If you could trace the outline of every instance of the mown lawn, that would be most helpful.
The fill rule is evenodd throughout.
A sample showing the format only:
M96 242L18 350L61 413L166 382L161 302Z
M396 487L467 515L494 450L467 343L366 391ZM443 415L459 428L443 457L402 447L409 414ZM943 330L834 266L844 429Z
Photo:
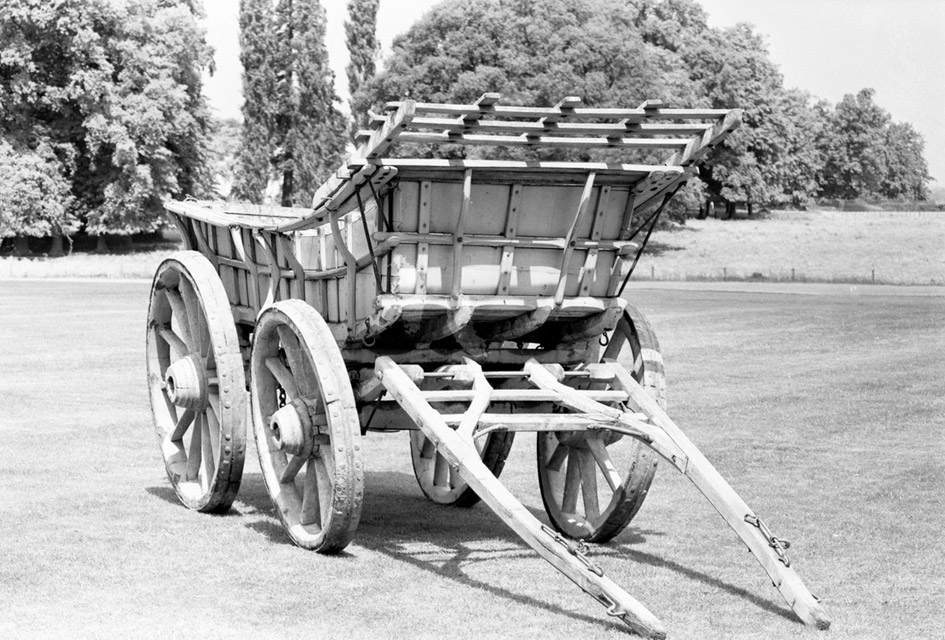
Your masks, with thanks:
M460 512L428 504L413 481L405 435L370 436L365 440L366 502L356 540L341 557L325 557L294 548L279 528L250 450L242 490L230 515L209 517L179 507L163 473L146 398L143 345L148 285L141 283L0 281L0 634L4 638L285 638L626 638L599 606L532 553L483 506ZM945 296L810 295L633 289L632 296L648 314L660 336L668 368L671 414L775 532L795 543L789 553L801 575L835 620L826 634L800 626L750 555L689 483L663 466L637 519L612 545L594 547L591 557L663 620L672 638L928 638L945 636L945 464L945 330ZM520 437L502 478L529 508L541 512L531 438Z

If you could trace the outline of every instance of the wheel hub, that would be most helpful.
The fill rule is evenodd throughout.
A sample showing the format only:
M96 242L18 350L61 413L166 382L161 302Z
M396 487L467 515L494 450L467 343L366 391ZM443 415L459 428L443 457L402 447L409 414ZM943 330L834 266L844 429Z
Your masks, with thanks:
M208 385L204 368L197 356L190 355L173 363L165 372L165 389L168 399L175 405L189 409L201 409L206 407L208 403Z
M314 428L308 412L308 408L299 398L273 413L270 419L270 428L274 442L279 450L283 450L288 454L306 456L311 455L314 445Z

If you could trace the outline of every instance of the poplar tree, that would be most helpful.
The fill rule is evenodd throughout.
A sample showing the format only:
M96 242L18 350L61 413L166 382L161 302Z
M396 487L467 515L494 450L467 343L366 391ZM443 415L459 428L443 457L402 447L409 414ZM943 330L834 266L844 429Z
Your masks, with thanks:
M349 92L352 97L352 105L355 101L354 97L376 73L376 63L380 48L376 34L377 14L380 0L349 0L347 6L348 18L345 24L346 44L349 52L350 60L346 70ZM358 130L367 125L368 116L366 112L356 113L352 112L352 135L356 135Z
M273 7L270 0L241 0L241 57L244 67L244 131L241 145L239 167L234 193L239 198L261 203L268 181L274 178L280 185L279 201L282 206L310 206L315 190L340 163L345 147L345 120L336 107L337 98L325 43L326 18L324 9L317 0L281 0Z
M282 148L281 166L282 182L281 202L283 206L310 206L315 190L337 167L344 155L346 121L335 104L339 101L334 88L334 74L330 67L325 38L327 21L324 8L318 0L280 0L277 10L280 22L280 55L279 112L277 138Z
M275 120L272 102L277 83L275 70L273 66L276 40L271 0L240 0L239 14L240 32L240 58L243 68L243 94L244 100L242 108L243 123L232 194L238 199L256 203L262 202L272 173L272 167Z

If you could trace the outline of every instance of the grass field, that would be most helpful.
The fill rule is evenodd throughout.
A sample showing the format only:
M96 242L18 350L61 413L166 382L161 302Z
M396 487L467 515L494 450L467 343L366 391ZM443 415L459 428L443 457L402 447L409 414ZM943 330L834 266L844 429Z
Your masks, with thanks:
M649 249L639 263L635 278L665 280L752 280L875 283L922 285L945 284L945 212L845 212L827 211L807 212L783 211L771 213L765 220L688 220L685 226L654 233Z
M685 226L656 232L634 275L634 280L749 280L903 284L916 285L945 285L945 212L826 212L773 212L766 220L689 220ZM0 278L43 277L151 278L160 260L174 249L169 244L165 250L103 255L77 253L69 257L46 259L22 259L0 256Z
M251 450L241 493L230 515L209 517L179 507L167 481L150 424L143 355L147 289L143 283L1 281L0 297L0 638L285 638L627 638L596 604L532 553L482 505L463 512L426 503L412 477L405 434L369 435L365 441L366 501L356 540L341 557L325 557L294 548L278 526ZM611 545L594 547L591 554L615 580L662 618L672 638L860 639L945 637L945 470L944 297L912 295L787 295L635 288L632 293L660 334L668 369L671 413L776 534L791 539L794 565L834 619L830 632L817 632L799 624L748 553L689 482L663 465L638 519ZM540 514L532 438L520 437L502 478L527 507Z

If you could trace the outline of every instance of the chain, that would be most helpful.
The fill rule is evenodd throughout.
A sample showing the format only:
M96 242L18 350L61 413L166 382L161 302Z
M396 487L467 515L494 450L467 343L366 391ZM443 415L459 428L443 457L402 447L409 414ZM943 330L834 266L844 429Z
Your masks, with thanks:
M604 577L604 571L586 556L590 549L584 541L567 539L546 525L542 525L542 530L554 540L561 545L590 571L600 577Z
M779 538L773 535L767 525L757 516L747 513L744 519L749 524L758 528L767 540L769 545L775 552L780 560L786 567L790 567L790 561L785 552L792 544L787 540Z

